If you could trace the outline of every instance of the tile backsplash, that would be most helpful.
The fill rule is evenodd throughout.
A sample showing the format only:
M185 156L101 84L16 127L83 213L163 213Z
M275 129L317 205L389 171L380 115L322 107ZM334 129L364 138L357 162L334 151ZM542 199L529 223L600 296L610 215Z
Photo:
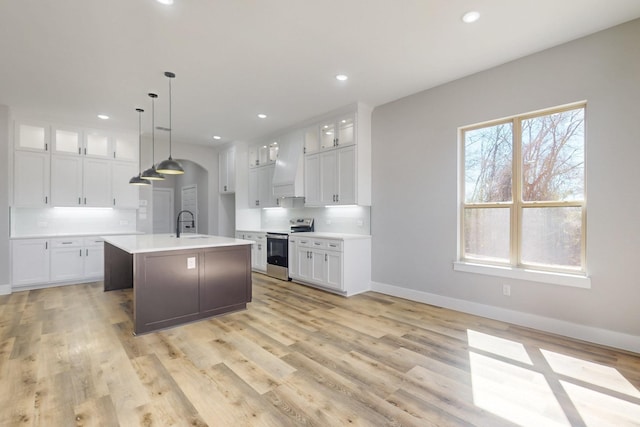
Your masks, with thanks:
M136 232L136 209L87 208L11 208L11 237L23 237L47 235L81 234L124 233Z
M291 207L268 209L262 209L261 216L261 228L265 230L276 229L288 229L290 226L289 220L293 218L314 218L314 228L316 232L326 232L369 235L371 230L370 225L370 207L362 206L348 206L326 207L311 208L303 206L303 202L301 202L302 206L297 206L294 202Z

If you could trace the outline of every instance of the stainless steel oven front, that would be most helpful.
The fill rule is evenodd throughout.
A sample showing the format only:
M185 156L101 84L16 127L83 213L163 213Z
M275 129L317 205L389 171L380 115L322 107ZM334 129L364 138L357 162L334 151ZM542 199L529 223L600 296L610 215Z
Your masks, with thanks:
M289 280L288 267L288 234L284 233L267 233L267 275L283 280Z

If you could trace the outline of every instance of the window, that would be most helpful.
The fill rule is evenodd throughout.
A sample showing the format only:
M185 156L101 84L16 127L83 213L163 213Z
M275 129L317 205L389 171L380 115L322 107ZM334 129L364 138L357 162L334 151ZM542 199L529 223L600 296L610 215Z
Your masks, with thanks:
M460 257L462 261L565 273L585 273L586 204L585 198L585 103L511 118L461 129L463 179L461 183L461 210Z

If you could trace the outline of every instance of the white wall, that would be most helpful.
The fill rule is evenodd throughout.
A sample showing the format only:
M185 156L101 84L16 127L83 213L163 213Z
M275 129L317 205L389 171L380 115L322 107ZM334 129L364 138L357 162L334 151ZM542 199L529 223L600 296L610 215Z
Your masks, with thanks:
M372 276L376 289L574 336L640 351L640 317L638 309L640 298L640 204L637 163L640 158L640 20L631 22L399 100L376 108L373 114ZM457 127L564 104L587 99L587 263L592 282L591 290L511 280L512 297L502 296L503 279L453 271L452 264L457 255Z

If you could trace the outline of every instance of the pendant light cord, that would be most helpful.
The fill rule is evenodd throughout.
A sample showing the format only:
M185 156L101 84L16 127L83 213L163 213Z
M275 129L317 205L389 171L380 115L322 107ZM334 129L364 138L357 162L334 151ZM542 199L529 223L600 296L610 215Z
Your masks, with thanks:
M169 159L172 159L172 85L171 83L172 77L169 77L169 136L170 152Z
M135 109L139 114L139 171L140 175L142 171L141 160L141 144L142 140L141 121L141 115L144 110L139 108Z
M152 167L155 167L155 112L154 103L155 97L151 97L152 99Z

